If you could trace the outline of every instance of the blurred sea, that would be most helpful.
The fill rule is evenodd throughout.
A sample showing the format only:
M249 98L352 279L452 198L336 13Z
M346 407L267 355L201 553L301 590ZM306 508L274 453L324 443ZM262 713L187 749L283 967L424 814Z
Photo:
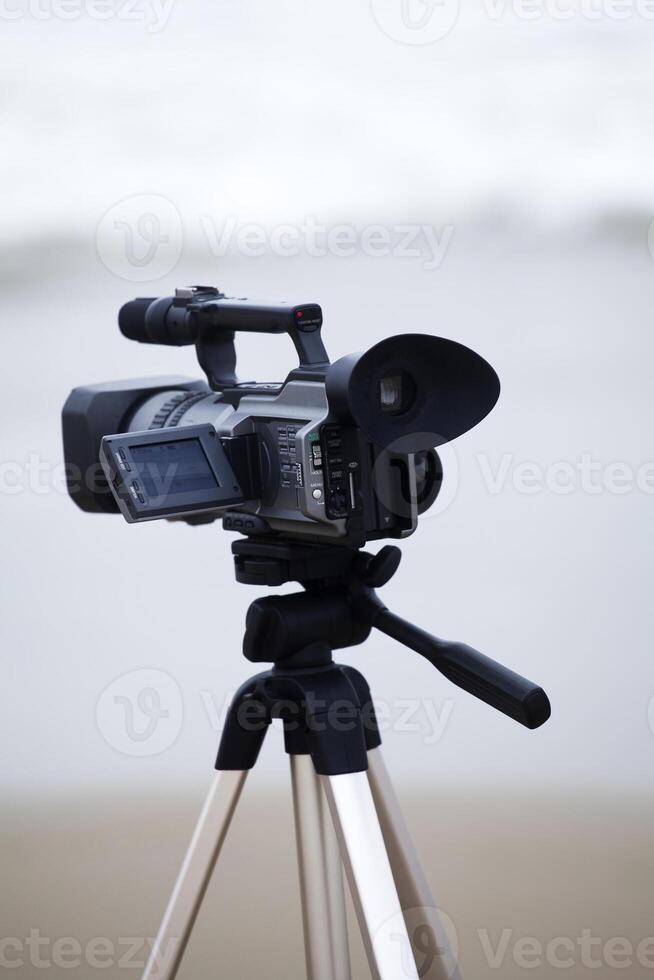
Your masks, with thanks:
M455 28L435 44L414 46L398 43L379 30L370 7L337 0L321 9L294 1L206 4L174 2L163 30L150 34L147 22L37 19L28 16L2 24L6 43L0 70L3 140L0 149L0 182L5 191L0 236L5 277L19 273L26 263L43 270L63 257L72 269L78 253L91 245L100 218L114 203L131 194L156 193L171 199L183 218L187 249L204 248L200 215L263 223L298 222L310 214L325 222L425 221L506 232L513 237L612 237L642 241L654 213L652 87L654 25L634 12L626 20L575 18L526 20L507 9L491 18L488 4L461 10Z

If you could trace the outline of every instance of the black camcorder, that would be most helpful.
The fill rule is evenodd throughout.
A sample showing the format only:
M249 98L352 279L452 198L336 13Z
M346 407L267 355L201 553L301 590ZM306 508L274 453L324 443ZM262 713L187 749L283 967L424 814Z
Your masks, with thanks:
M105 383L75 388L63 409L63 432L69 494L84 512L121 513L129 523L163 518L202 523L221 517L225 528L251 536L361 548L369 539L406 537L416 529L418 517L436 500L443 476L437 448L472 428L491 411L501 390L496 372L481 356L455 341L416 333L388 337L364 353L348 355L330 364L321 336L322 312L318 304L263 303L227 297L215 287L178 288L172 297L134 299L119 310L119 327L124 336L137 342L178 346L193 344L208 382L175 377ZM282 383L240 383L236 375L235 332L289 333L300 361Z

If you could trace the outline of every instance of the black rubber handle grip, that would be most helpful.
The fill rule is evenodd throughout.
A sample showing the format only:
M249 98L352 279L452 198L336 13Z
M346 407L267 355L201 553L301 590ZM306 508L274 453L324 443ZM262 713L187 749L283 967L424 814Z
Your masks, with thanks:
M224 297L201 297L183 302L171 296L158 298L138 298L123 305L119 313L119 328L126 338L143 343L177 346L185 346L204 340L211 342L213 336L233 343L233 332L288 333L296 347L301 367L329 364L329 359L321 338L322 310L316 303L295 305L283 303L262 303L250 300Z
M550 701L542 688L470 647L464 644L445 641L435 637L384 608L374 619L374 627L422 655L454 684L530 729L538 728L549 719L551 712Z

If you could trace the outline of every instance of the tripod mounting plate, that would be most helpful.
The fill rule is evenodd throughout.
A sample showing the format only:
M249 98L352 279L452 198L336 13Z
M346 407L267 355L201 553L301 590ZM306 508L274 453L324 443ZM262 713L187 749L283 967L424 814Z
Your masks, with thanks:
M232 547L235 563L235 571L237 582L244 584L274 587L290 581L302 582L336 577L347 574L357 553L351 547L303 544L282 539L276 540L263 540L252 537L233 542Z

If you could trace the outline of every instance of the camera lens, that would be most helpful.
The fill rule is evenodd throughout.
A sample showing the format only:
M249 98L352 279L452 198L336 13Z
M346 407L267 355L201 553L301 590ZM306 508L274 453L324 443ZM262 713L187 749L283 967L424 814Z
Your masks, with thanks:
M379 382L378 389L379 404L384 413L392 415L401 415L408 411L413 405L415 398L415 385L410 375L405 370L390 372L383 376Z

